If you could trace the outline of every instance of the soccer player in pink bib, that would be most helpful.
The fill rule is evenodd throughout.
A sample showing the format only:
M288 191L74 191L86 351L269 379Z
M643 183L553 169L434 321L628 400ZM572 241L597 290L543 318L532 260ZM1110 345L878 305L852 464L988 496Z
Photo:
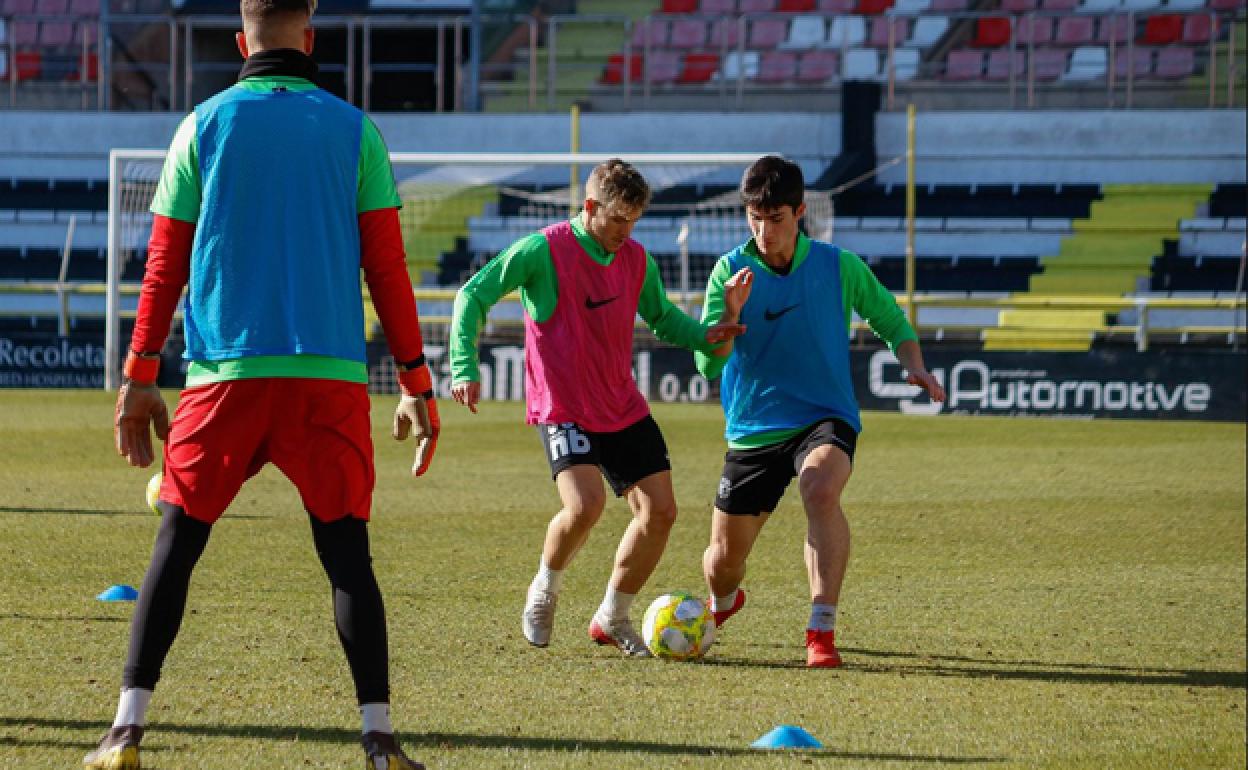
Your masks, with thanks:
M630 235L649 202L650 188L641 174L627 163L614 158L594 168L587 183L583 212L578 216L522 238L485 265L457 294L450 340L453 398L475 412L480 396L477 337L490 308L506 294L519 288L525 312L527 422L537 426L563 507L548 525L539 569L528 590L521 624L526 639L536 647L549 645L563 574L601 516L605 505L604 476L616 495L627 499L633 518L619 545L603 602L589 623L589 637L601 645L614 645L630 657L650 655L629 617L631 605L662 556L676 513L668 453L662 434L631 374L634 320L638 314L664 342L710 354L745 330L739 323L699 324L668 301L654 259ZM726 281L724 303L739 312L748 297L753 274L746 268Z

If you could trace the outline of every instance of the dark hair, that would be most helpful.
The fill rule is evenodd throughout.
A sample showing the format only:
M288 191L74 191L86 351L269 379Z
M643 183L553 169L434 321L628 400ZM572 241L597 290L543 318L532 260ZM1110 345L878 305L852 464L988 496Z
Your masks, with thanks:
M280 15L293 14L305 14L310 16L315 12L317 5L317 0L240 0L240 13L244 19L261 20Z
M601 203L608 204L617 202L644 209L649 203L651 196L651 190L645 179L635 167L618 158L612 158L595 167L590 176L590 185L595 186Z
M802 205L804 194L804 179L800 166L780 156L769 155L761 158L753 163L744 173L740 187L741 198L745 206L765 210L777 209L783 206L789 206L795 211Z

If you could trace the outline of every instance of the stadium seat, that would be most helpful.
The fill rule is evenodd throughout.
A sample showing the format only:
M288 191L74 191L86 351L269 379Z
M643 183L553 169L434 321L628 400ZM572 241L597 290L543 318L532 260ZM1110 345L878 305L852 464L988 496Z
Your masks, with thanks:
M742 55L735 51L729 51L728 55L724 56L724 65L721 71L725 80L735 80L741 77L752 80L759 76L759 51L745 51Z
M39 26L38 22L22 20L13 20L11 29L12 37L12 42L15 47L35 47L38 43L38 30Z
M677 81L688 84L709 82L719 70L719 55L712 53L687 53L684 58L684 64Z
M698 0L662 0L661 9L662 13L677 14L690 14L698 12Z
M1034 50L1029 66L1035 79L1039 81L1050 81L1058 79L1066 72L1067 66L1068 53L1065 49L1049 48L1039 48Z
M39 79L42 73L42 61L41 54L36 51L18 51L12 54L15 66L13 75L18 82Z
M1248 8L1248 0L1209 0L1209 8L1215 11L1233 11Z
M1167 10L1174 12L1207 10L1207 4L1205 0L1170 0L1166 4Z
M855 0L818 0L817 10L823 13L847 13L852 11L855 4Z
M884 13L892 7L893 0L858 0L856 7L857 12L864 15L875 15Z
M67 14L69 9L69 0L36 0L35 5L35 14L42 16L63 16Z
M672 21L669 34L669 45L673 48L698 48L705 47L708 37L706 23L699 19L677 19Z
M741 27L738 18L721 18L712 22L710 33L710 46L718 48L736 48L740 40L741 34Z
M858 46L864 43L866 39L866 20L860 16L837 16L829 26L826 42L828 46L839 48L845 48Z
M722 68L722 77L727 80L735 81L740 77L751 79L757 77L760 66L760 53L755 51L748 51L741 53L732 50L725 55Z
M1075 10L1081 13L1104 15L1115 12L1119 9L1120 4L1119 0L1079 0L1079 3Z
M945 80L978 80L983 76L984 60L983 52L973 49L955 49L949 53L946 63Z
M1130 26L1131 19L1126 15L1114 15L1109 17L1102 17L1099 22L1096 38L1096 42L1106 44L1112 42L1116 45L1125 44L1133 32Z
M35 0L0 0L0 13L13 16L18 15L31 15L35 13Z
M1152 72L1153 60L1153 49L1138 47L1131 48L1130 60L1128 56L1128 50L1124 47L1116 48L1114 59L1114 72L1117 79L1126 78L1129 74L1134 78L1146 77Z
M880 67L880 57L878 51L872 49L856 48L846 50L842 75L845 80L871 80L878 78Z
M931 0L930 10L936 12L945 12L958 13L966 10L970 0Z
M632 49L640 51L648 46L652 49L667 46L670 24L668 20L648 17L637 22L634 27L631 42Z
M1001 10L1013 13L1026 13L1037 9L1038 5L1038 0L1002 0L1000 8Z
M752 21L749 26L747 41L747 47L754 49L774 49L784 42L787 36L787 23L784 19L770 18L764 18Z
M894 80L899 81L906 81L914 79L919 74L920 60L920 54L917 48L903 47L894 49L892 64ZM887 75L887 70L883 74Z
M100 0L71 0L69 8L69 14L77 16L84 16L95 17L100 15Z
M989 52L985 79L1004 81L1010 78L1010 62L1012 57L1014 67L1013 72L1016 79L1021 78L1025 73L1025 52L1021 50L998 49Z
M762 53L756 78L759 82L770 83L776 83L792 81L796 78L798 66L798 55L791 51L767 51Z
M1145 22L1144 32L1138 41L1149 45L1166 45L1176 42L1181 38L1183 31L1183 20L1181 16L1174 14L1159 14L1148 17Z
M981 18L976 20L975 34L970 43L971 46L981 48L993 48L1005 45L1010 41L1010 19L997 17L999 18Z
M1055 42L1062 45L1075 46L1084 45L1091 42L1094 37L1095 19L1088 16L1068 16L1058 20L1055 37Z
M97 54L93 52L86 55L85 59L86 71L86 79L92 82L96 82L98 78L99 63ZM82 58L80 55L77 62L77 67L69 75L69 80L81 80L81 68L83 64Z
M948 17L938 16L923 16L916 19L907 44L922 49L934 45L948 32L949 22Z
M1082 46L1075 49L1070 58L1067 70L1064 74L1062 79L1068 81L1085 81L1105 78L1107 70L1108 53L1106 48L1099 46Z
M773 12L776 7L776 0L739 0L739 4L738 9L740 13L764 13Z
M802 83L817 83L825 81L836 76L838 67L838 55L835 51L827 50L813 50L803 54L799 61L797 76L797 80Z
M75 41L74 24L70 22L56 21L44 21L40 26L39 41L41 45L49 47L60 47L67 46Z
M1153 10L1162 6L1162 0L1121 0L1120 10L1124 12L1135 11L1135 12Z
M802 15L793 19L789 26L788 37L781 46L787 49L806 49L815 47L822 44L826 36L826 26L822 16L812 15Z
M1020 44L1048 45L1054 40L1054 24L1055 20L1051 17L1035 16L1024 16L1017 20L1015 30L1015 40Z
M600 82L611 85L621 84L624 80L624 54L611 54L608 58L604 73ZM634 83L640 83L643 76L643 57L639 54L634 54L631 59L631 64L629 68L629 80Z
M706 14L730 14L735 12L736 8L736 0L701 0L699 7L699 12Z
M650 83L655 84L671 83L677 80L681 70L681 54L672 50L660 49L652 52L645 62L643 70Z
M916 15L924 13L930 10L931 4L931 0L895 0L892 10L895 15Z
M804 13L816 10L815 0L779 0L776 10L779 12L794 13Z
M1194 74L1195 70L1194 52L1192 48L1184 46L1168 46L1158 50L1155 68L1153 73L1155 77L1166 79L1176 79L1188 77Z
M1213 23L1211 16L1204 14L1185 15L1181 40L1185 44L1206 44L1211 40Z
M887 48L889 44L889 32L891 23L893 35L893 46L898 47L908 39L910 19L904 18L896 18L889 16L882 16L870 20L869 33L866 43L871 46L881 48Z
M1045 11L1055 12L1064 11L1073 11L1078 5L1078 0L1041 0L1041 9Z

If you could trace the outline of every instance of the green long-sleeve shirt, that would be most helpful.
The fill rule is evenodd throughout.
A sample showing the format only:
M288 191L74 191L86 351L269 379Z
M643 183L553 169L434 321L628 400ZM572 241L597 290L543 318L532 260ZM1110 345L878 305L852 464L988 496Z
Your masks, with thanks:
M550 318L558 300L557 277L548 242L540 231L521 238L489 262L460 289L455 299L449 340L452 381L480 381L477 339L490 309L507 294L518 289L525 312L538 324ZM655 261L647 252L647 269L638 304L638 313L660 340L684 348L708 353L714 347L705 341L707 325L690 318L667 298ZM589 234L580 216L569 222L575 237L588 256L600 264L609 266L616 255L608 252Z

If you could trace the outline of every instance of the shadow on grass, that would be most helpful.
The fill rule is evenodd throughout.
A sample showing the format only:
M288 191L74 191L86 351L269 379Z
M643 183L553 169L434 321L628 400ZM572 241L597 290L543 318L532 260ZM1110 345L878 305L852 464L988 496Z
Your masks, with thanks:
M1119 684L1248 689L1248 672L1168 668L1090 663L1057 663L1044 661L974 658L963 656L931 655L840 647L846 658L842 671L875 673L1058 682L1081 684ZM752 668L790 669L805 668L803 661L804 651L795 650L792 660L766 660L716 655L700 662L704 665ZM876 658L880 661L856 661L854 657ZM897 662L885 661L889 658L904 659Z
M130 622L130 617L88 616L37 615L22 613L5 613L0 615L0 620L37 621L75 621L108 622L126 623Z
M47 507L0 506L0 513L9 513L43 515L81 515L88 516L97 515L120 516L139 516L151 518L155 516L149 511L109 509L66 508Z
M791 753L786 751L761 752L755 749L644 741L533 737L514 735L400 732L400 741L415 755L422 747L443 750L472 748L565 752L642 753L666 756L713 756L720 757L753 756L769 753L785 756ZM160 733L171 733L196 736L286 741L317 742L356 745L360 739L358 731L340 728L263 725L188 725L172 723L153 723L149 738L153 750L160 751ZM802 757L811 759L912 762L959 764L1003 763L1007 758L876 752L851 752L823 749L800 751ZM8 727L88 730L102 733L109 724L104 721L10 717L0 717L0 726ZM86 745L76 741L58 741L0 738L0 745L93 748L95 744Z

